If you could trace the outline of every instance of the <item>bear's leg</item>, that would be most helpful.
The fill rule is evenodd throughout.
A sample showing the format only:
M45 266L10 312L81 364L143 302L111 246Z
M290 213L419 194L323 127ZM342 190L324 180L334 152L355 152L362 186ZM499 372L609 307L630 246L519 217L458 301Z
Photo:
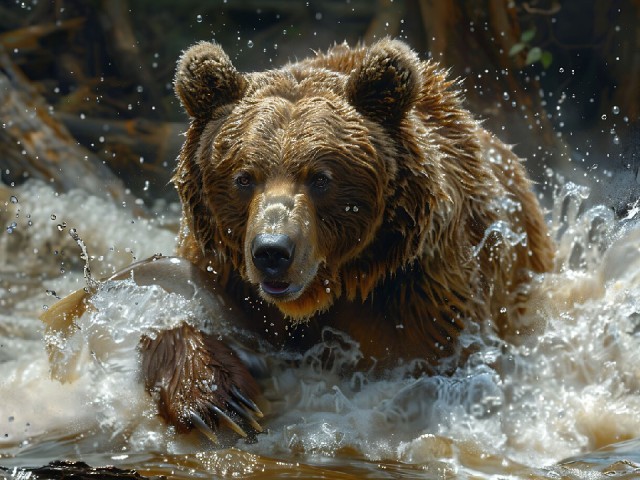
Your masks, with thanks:
M189 431L195 427L209 437L212 441L217 442L216 432L223 426L231 429L243 437L263 431L257 420L263 416L260 410L251 399L257 397L259 389L253 377L237 354L223 342L186 323L175 328L161 331L153 337L145 336L140 341L142 375L147 389L158 401L160 415L181 432Z

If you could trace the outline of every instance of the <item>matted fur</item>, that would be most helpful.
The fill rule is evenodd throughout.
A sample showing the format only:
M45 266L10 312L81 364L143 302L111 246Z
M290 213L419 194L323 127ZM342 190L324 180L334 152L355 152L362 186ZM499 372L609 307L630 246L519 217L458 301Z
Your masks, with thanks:
M375 356L382 365L417 357L433 362L456 351L456 340L466 320L491 321L506 334L521 311L531 273L549 271L553 264L553 249L540 209L520 160L500 141L485 131L463 106L457 87L435 63L423 61L401 41L384 39L368 47L339 45L314 57L273 70L240 75L218 44L200 43L183 53L174 82L176 91L192 120L173 180L184 205L179 254L210 271L211 281L220 283L253 320L256 331L262 331L266 320L272 340L296 332L290 325L305 322L309 331L327 325L342 329L358 340L365 355ZM283 295L273 295L265 285L265 278L251 259L253 240L262 233L287 235L296 244L292 266L277 282L290 286ZM499 228L484 238L490 226L503 226L525 239L516 243L502 237Z

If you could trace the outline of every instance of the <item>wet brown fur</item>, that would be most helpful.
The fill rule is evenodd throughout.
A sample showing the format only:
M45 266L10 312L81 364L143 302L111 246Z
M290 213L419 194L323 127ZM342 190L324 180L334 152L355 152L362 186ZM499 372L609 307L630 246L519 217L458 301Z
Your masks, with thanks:
M256 202L271 194L274 183L289 196L302 196L299 208L311 226L297 241L310 244L321 265L302 298L275 304L292 322L311 319L343 328L361 342L366 353L436 358L450 354L465 317L479 321L492 320L506 334L524 298L522 292L531 272L543 272L552 268L553 250L539 206L520 160L503 144L484 130L463 107L457 86L435 63L422 61L402 42L386 39L370 47L339 45L321 55L271 71L243 75L237 72L219 46L201 42L182 55L176 78L176 89L192 119L174 180L185 207L179 253L219 273L217 279L234 289L239 302L258 296L248 277L251 261L246 255L247 232L259 231ZM216 61L209 75L230 78L230 84L198 92L211 98L201 111L183 92L202 87L187 72L210 57ZM494 232L475 257L472 249L480 244L488 227L501 219L515 232L527 234L527 244L510 245ZM337 186L320 199L309 194L306 183L313 168L329 169ZM239 171L250 171L256 187L247 199L237 192L232 181ZM517 202L510 212L495 203L503 197ZM377 331L384 332L379 346L367 347ZM256 310L256 322L262 324L263 312Z
M230 413L229 402L235 400L231 391L233 386L249 398L256 398L259 392L256 382L239 360L234 352L221 341L203 333L186 323L178 327L163 331L154 337L144 337L141 341L140 348L144 353L142 357L142 373L146 388L156 396L160 414L170 423L176 426L178 431L185 432L194 427L194 415L200 418L209 420L211 428L216 429L220 426L221 418L211 409L216 406ZM239 424L243 425L245 421L236 412L228 414Z
M456 341L467 320L493 323L502 334L511 334L522 311L530 274L551 270L554 251L539 206L520 160L502 143L484 129L463 106L459 88L436 63L423 61L402 42L384 38L370 47L338 45L311 58L269 71L241 75L218 45L202 42L188 49L179 61L174 88L192 120L173 180L184 205L178 253L210 272L211 280L222 286L250 316L249 326L271 339L298 335L294 323L310 337L326 325L342 329L359 342L365 356L375 356L381 365L392 365L399 359L423 358L433 364L456 351ZM278 299L259 289L261 278L250 258L250 242L257 233L285 233L295 240L296 257L285 281L305 286L300 295ZM526 236L526 242L509 243L498 230L485 236L490 226L501 225ZM317 188L318 173L328 178L328 188ZM239 187L238 179L249 181L248 187Z

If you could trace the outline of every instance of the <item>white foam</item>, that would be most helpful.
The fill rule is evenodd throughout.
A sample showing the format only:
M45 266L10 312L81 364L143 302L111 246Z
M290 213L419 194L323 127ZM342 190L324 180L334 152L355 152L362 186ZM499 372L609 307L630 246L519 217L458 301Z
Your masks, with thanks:
M603 206L587 207L588 190L571 184L558 193L552 214L552 230L560 248L555 271L535 279L528 322L544 325L541 335L515 345L504 345L494 338L479 339L476 331L464 339L485 346L452 375L415 379L408 375L413 365L400 366L381 379L365 372L343 377L337 373L361 356L357 346L338 332L327 332L326 342L334 359L332 370L322 370L323 347L310 351L303 359L301 369L274 368L271 380L263 387L275 413L267 422L268 431L254 445L238 445L244 450L271 457L293 458L300 453L333 456L346 451L373 460L389 460L427 465L445 475L474 470L474 462L492 458L507 464L544 465L624 439L640 436L640 233L636 218L619 221ZM72 340L75 348L85 351L84 373L76 383L63 385L49 380L43 351L34 351L35 339L24 332L17 337L3 334L3 342L11 341L13 359L2 364L3 371L12 372L0 381L0 451L15 453L24 439L35 445L45 439L58 439L57 459L90 439L92 448L107 451L185 450L190 441L168 429L155 417L155 407L140 385L136 372L138 336L204 315L196 303L158 289L120 282L104 285L92 301L97 310L82 316L81 329ZM105 254L105 264L121 266L131 258L119 257L123 245L134 245L138 256L169 248L174 235L156 224L131 224L128 214L95 199L90 215L76 203L91 201L74 195L53 197L47 187L36 186L17 193L21 205L33 195L34 205L46 197L56 204L34 206L27 244L20 257L5 236L0 245L12 258L6 262L27 272L38 272L38 255L29 252L61 237L48 219L51 211L66 212L68 224L74 223L87 243L90 255ZM44 287L65 290L73 283L83 283L80 269L68 272L66 279L56 278L27 288L21 307L31 306L33 330L38 324L34 317L41 307ZM78 254L76 245L66 240L67 247ZM70 445L61 439L75 438ZM26 348L14 348L23 341Z

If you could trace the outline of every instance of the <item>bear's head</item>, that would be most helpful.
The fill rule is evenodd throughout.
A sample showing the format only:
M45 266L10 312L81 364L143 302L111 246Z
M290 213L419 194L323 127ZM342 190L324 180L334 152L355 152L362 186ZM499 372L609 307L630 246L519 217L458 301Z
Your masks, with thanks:
M335 47L329 53L275 70L241 75L219 45L201 42L187 50L179 60L174 89L192 120L174 179L183 203L186 227L205 256L238 271L243 279L256 287L261 297L277 306L288 317L300 321L328 308L338 296L365 298L382 276L404 265L419 249L424 221L420 218L429 214L428 187L422 172L406 173L415 168L398 160L417 148L401 140L401 130L411 129L407 120L421 93L421 61L403 42L385 39L368 48Z

